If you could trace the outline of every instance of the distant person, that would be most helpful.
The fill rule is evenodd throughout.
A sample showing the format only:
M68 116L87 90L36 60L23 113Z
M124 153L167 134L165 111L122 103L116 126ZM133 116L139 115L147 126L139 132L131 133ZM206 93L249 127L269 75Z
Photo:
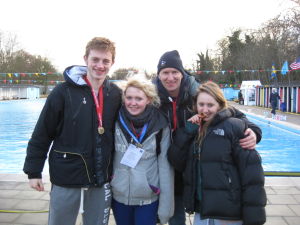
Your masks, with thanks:
M277 90L276 88L272 88L272 93L270 94L270 98L269 100L272 108L271 112L274 116L276 113L276 109L278 104L278 100L280 100L280 97L278 93L277 94Z
M155 80L161 102L160 110L168 117L169 126L172 128L172 140L179 128L185 127L187 118L188 119L194 114L191 110L193 106L193 98L196 96L199 84L188 72L184 70L180 56L177 50L176 50L166 52L160 57L157 68L157 77ZM183 189L183 181L182 174L178 171L175 170L175 210L174 215L169 222L170 225L185 225L185 214L182 197ZM233 107L233 117L239 118L245 121L249 129L245 129L245 137L240 140L242 147L246 149L254 149L257 141L258 143L261 139L261 129L254 124L248 121L244 114ZM188 146L182 146L183 148Z
M239 103L240 105L244 105L244 99L241 89L238 93L238 97Z
M205 225L209 224L216 225L246 225L250 224L261 225L265 223L266 219L265 209L266 201L266 194L264 188L264 175L260 157L257 151L244 149L241 146L238 140L244 136L247 125L244 121L233 117L232 110L228 105L221 90L217 84L213 82L206 82L200 86L194 107L198 114L189 119L184 130L185 135L177 135L170 149L171 155L174 167L179 170L184 171L184 189L183 196L186 212L191 213L195 213L193 225ZM177 142L180 146L183 142L190 148L184 154L180 148L176 147ZM182 154L187 155L187 160L182 160ZM186 141L190 139L192 143Z
M174 208L174 173L173 168L169 163L167 157L167 152L170 142L170 131L166 117L160 112L158 108L160 101L154 85L149 81L134 77L127 81L123 95L123 101L116 124L115 139L115 153L113 161L113 176L111 184L113 195L112 207L115 219L117 225L156 225L157 219L157 214L161 224L166 224L173 214Z
M42 173L45 161L49 151L49 160L50 180L52 184L50 195L49 225L75 225L78 213L82 211L83 225L108 225L111 197L110 184L112 153L114 149L113 139L114 125L121 102L121 90L114 84L110 82L105 78L115 60L115 44L106 38L96 37L87 43L84 59L86 66L70 66L64 72L65 82L56 86L48 97L28 145L24 167L24 171L28 176L30 186L39 191L44 191L44 186L42 180Z

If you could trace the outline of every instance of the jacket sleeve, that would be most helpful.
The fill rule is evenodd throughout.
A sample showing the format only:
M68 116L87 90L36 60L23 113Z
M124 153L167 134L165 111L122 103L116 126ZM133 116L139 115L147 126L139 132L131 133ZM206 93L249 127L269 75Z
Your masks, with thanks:
M243 113L239 110L233 107L231 109L233 113L234 117L242 120L246 123L247 127L254 131L255 135L256 133L257 142L258 144L261 140L262 136L262 132L260 128L255 124L248 120L244 113Z
M237 165L242 188L242 206L243 224L248 225L261 225L265 223L266 219L265 207L266 205L266 193L264 187L264 174L262 166L261 159L259 153L255 150L249 150L241 148L239 144L239 138L244 134L245 126L242 121L236 120L232 126L233 134L232 132L233 154L234 160L236 165Z
M160 188L159 203L158 212L158 216L161 224L166 224L171 217L173 216L174 210L174 172L173 168L168 161L167 156L167 151L169 147L170 143L170 131L169 127L167 127L163 129L162 138L160 144L161 151L158 157L159 176Z
M187 157L190 144L195 136L197 131L196 129L196 132L191 129L195 129L194 127L190 129L187 129L187 127L181 127L176 130L173 138L173 142L171 144L168 150L168 159L171 164L177 171L182 172L183 172L186 166ZM198 129L198 126L195 128Z
M51 144L54 139L59 128L59 125L62 121L63 107L64 101L60 90L62 86L60 85L55 88L48 97L42 110L31 137L28 144L27 151L23 171L27 174L29 179L34 178L41 178L41 174L43 170L44 164Z

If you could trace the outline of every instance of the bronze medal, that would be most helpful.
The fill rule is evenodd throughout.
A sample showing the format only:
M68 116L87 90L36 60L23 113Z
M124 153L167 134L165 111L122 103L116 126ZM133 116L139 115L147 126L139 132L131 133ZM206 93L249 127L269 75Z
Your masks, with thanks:
M142 144L138 143L135 145L139 148L142 148L143 147Z
M98 127L98 132L99 134L103 134L105 132L104 127Z

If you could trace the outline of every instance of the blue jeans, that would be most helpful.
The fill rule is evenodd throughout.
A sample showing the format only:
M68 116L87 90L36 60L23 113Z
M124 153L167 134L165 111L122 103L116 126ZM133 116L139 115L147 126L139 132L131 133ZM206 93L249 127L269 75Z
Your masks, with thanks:
M185 225L185 211L183 203L183 197L181 196L175 196L175 205L174 214L169 221L168 225Z
M156 201L150 204L146 205L126 205L117 201L113 199L112 202L112 208L115 220L117 225L156 225L157 217L158 205L158 201Z

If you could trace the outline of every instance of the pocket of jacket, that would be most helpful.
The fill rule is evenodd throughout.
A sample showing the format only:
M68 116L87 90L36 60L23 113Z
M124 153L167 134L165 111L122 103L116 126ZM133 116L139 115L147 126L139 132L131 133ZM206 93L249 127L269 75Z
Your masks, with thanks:
M54 183L60 185L85 185L91 183L90 179L87 164L81 155L77 154L67 153L56 151L54 150L51 154L49 160L49 167L50 173Z
M139 198L150 198L154 193L150 187L150 185L147 179L146 173L141 171L133 170L132 176L130 182L130 192L131 196ZM153 185L152 183L151 185Z
M114 172L113 177L111 183L112 190L113 194L118 195L127 195L129 191L129 184L128 171L120 169L116 169Z

